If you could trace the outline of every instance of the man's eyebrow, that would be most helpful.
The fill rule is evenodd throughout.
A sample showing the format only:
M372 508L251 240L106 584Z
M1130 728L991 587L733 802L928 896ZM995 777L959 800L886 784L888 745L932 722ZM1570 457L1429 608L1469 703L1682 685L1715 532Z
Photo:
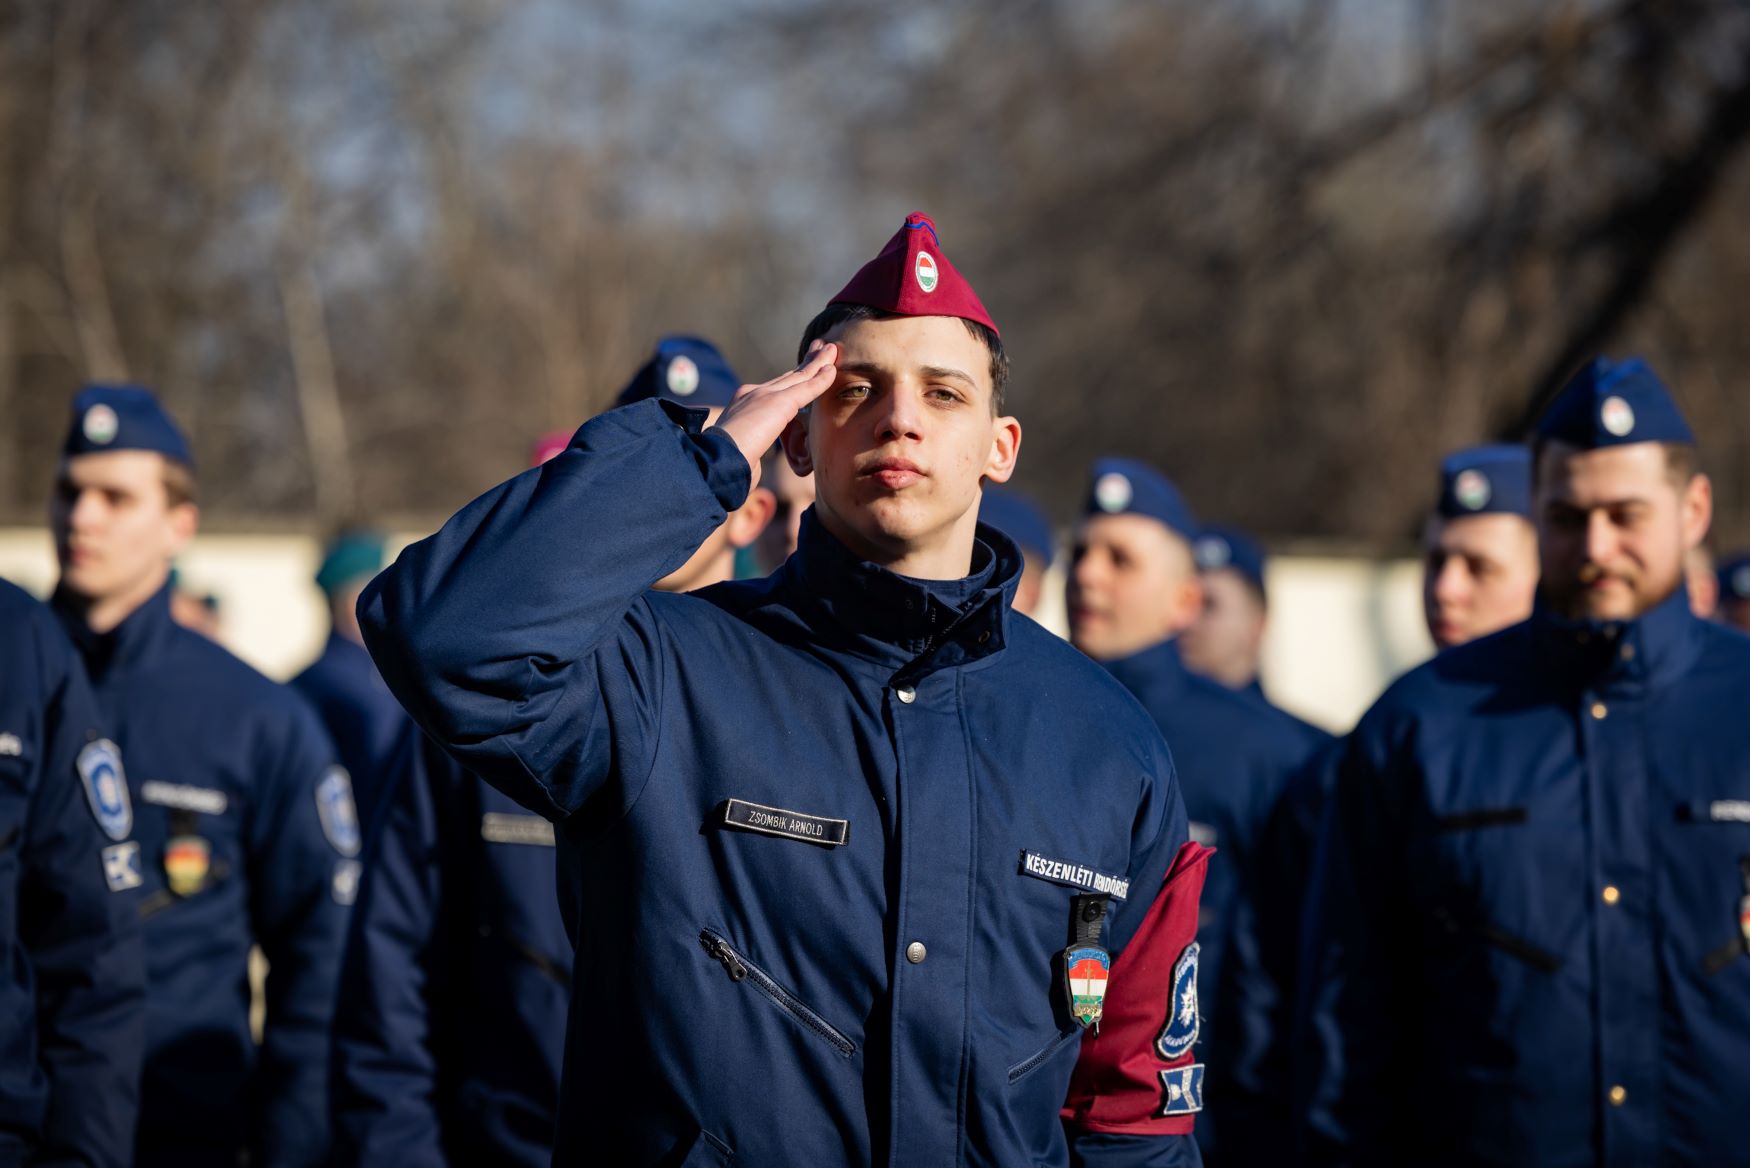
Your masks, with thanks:
M961 381L970 386L976 387L976 382L972 376L965 372L951 367L927 366L920 369L925 378L931 380L943 380L948 379Z

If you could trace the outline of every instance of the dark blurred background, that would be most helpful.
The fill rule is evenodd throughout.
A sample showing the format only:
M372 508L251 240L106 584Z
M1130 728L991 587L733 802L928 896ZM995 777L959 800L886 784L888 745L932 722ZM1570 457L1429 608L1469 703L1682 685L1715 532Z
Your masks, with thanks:
M208 529L316 528L364 515L421 529L523 465L530 439L601 409L661 333L696 330L720 342L749 381L786 369L807 319L915 208L938 218L945 250L977 284L1014 358L1013 404L1028 430L1020 483L1069 518L1088 459L1109 450L1152 458L1182 482L1201 511L1272 537L1383 552L1408 542L1430 500L1436 455L1460 443L1518 435L1529 412L1588 354L1643 351L1672 382L1696 426L1720 499L1716 545L1750 542L1747 284L1750 265L1750 9L1735 0L1543 3L1503 0L1240 0L1194 2L805 0L560 4L465 0L11 1L0 6L0 523L39 523L71 394L87 378L153 384L189 427L201 464Z

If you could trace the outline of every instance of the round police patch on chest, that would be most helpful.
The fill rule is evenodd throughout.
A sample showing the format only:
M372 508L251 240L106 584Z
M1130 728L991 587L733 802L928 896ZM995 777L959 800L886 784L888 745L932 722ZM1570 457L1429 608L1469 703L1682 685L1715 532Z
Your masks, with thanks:
M317 808L322 829L329 842L343 857L355 857L360 849L360 831L348 774L344 768L335 765L325 772L316 789Z
M1157 1052L1163 1059L1174 1060L1183 1056L1191 1050L1199 1035L1200 1021L1198 1010L1197 981L1200 947L1196 941L1187 946L1175 966L1172 979L1172 989L1167 1020L1156 1041Z
M131 801L118 747L109 739L99 739L86 745L77 757L76 765L94 815L103 831L113 840L120 841L130 835L132 824Z

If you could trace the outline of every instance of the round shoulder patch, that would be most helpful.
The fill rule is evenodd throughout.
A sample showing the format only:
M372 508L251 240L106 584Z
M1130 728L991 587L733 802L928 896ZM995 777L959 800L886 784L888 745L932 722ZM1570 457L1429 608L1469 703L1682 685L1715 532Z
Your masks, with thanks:
M119 750L115 743L107 739L98 739L87 744L77 756L76 765L94 815L105 834L115 841L126 840L132 829L131 801Z
M666 372L666 383L670 392L680 397L687 397L696 392L699 386L699 371L695 362L685 355L678 355L669 362Z
M1600 409L1600 420L1606 431L1617 437L1625 437L1633 430L1635 423L1635 416L1632 408L1626 400L1617 396L1611 396L1602 403Z
M1176 1060L1190 1051L1198 1038L1200 1030L1197 988L1197 977L1200 954L1200 945L1194 941L1186 947L1173 969L1172 990L1166 1022L1156 1041L1157 1052L1164 1060Z
M1132 502L1134 495L1132 484L1125 474L1117 472L1110 472L1100 477L1095 484L1094 495L1097 505L1103 510L1109 513L1118 513L1124 511Z
M100 445L106 445L114 440L119 430L119 420L113 408L106 404L99 403L90 407L84 414L81 425L83 433L87 440Z
M926 294L934 291L938 284L938 268L935 260L928 252L920 251L917 255L914 267L914 273L918 286Z
M1478 511L1487 505L1492 495L1492 486L1486 475L1475 469L1465 469L1454 479L1453 493L1456 501L1468 511Z

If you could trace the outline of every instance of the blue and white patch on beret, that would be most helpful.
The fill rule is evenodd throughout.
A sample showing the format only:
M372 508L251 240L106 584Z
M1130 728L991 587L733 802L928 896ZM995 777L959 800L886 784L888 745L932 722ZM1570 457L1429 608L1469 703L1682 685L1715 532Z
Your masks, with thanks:
M1233 555L1231 546L1226 539L1219 535L1205 533L1195 543L1195 559L1198 567L1205 571L1211 571L1225 567L1231 562Z
M1750 553L1740 553L1729 557L1720 564L1717 573L1719 589L1722 597L1740 600L1750 600Z
M1583 368L1566 384L1540 420L1537 430L1540 439L1560 442L1585 450L1643 442L1694 444L1694 434L1666 386L1642 359L1631 358L1618 362L1599 357Z
M1441 463L1441 494L1437 510L1442 517L1455 518L1478 514L1511 514L1529 518L1531 512L1531 460L1528 448L1517 445L1499 444L1467 448L1448 455Z
M1093 468L1088 496L1084 508L1084 515L1109 514L1136 514L1155 519L1186 540L1194 542L1200 532L1193 514L1178 490L1168 478L1146 463L1128 458L1106 458L1096 462Z
M70 456L121 450L139 450L156 452L190 465L194 462L186 438L152 391L138 386L91 385L85 388L74 398L71 421L63 445L63 455Z
M1259 591L1263 593L1267 556L1261 544L1248 533L1236 527L1211 524L1203 527L1194 545L1194 554L1199 570L1205 572L1227 569L1237 573Z
M615 405L622 406L650 398L667 400L693 408L719 408L729 405L741 384L724 355L712 344L700 337L666 336L618 395Z

